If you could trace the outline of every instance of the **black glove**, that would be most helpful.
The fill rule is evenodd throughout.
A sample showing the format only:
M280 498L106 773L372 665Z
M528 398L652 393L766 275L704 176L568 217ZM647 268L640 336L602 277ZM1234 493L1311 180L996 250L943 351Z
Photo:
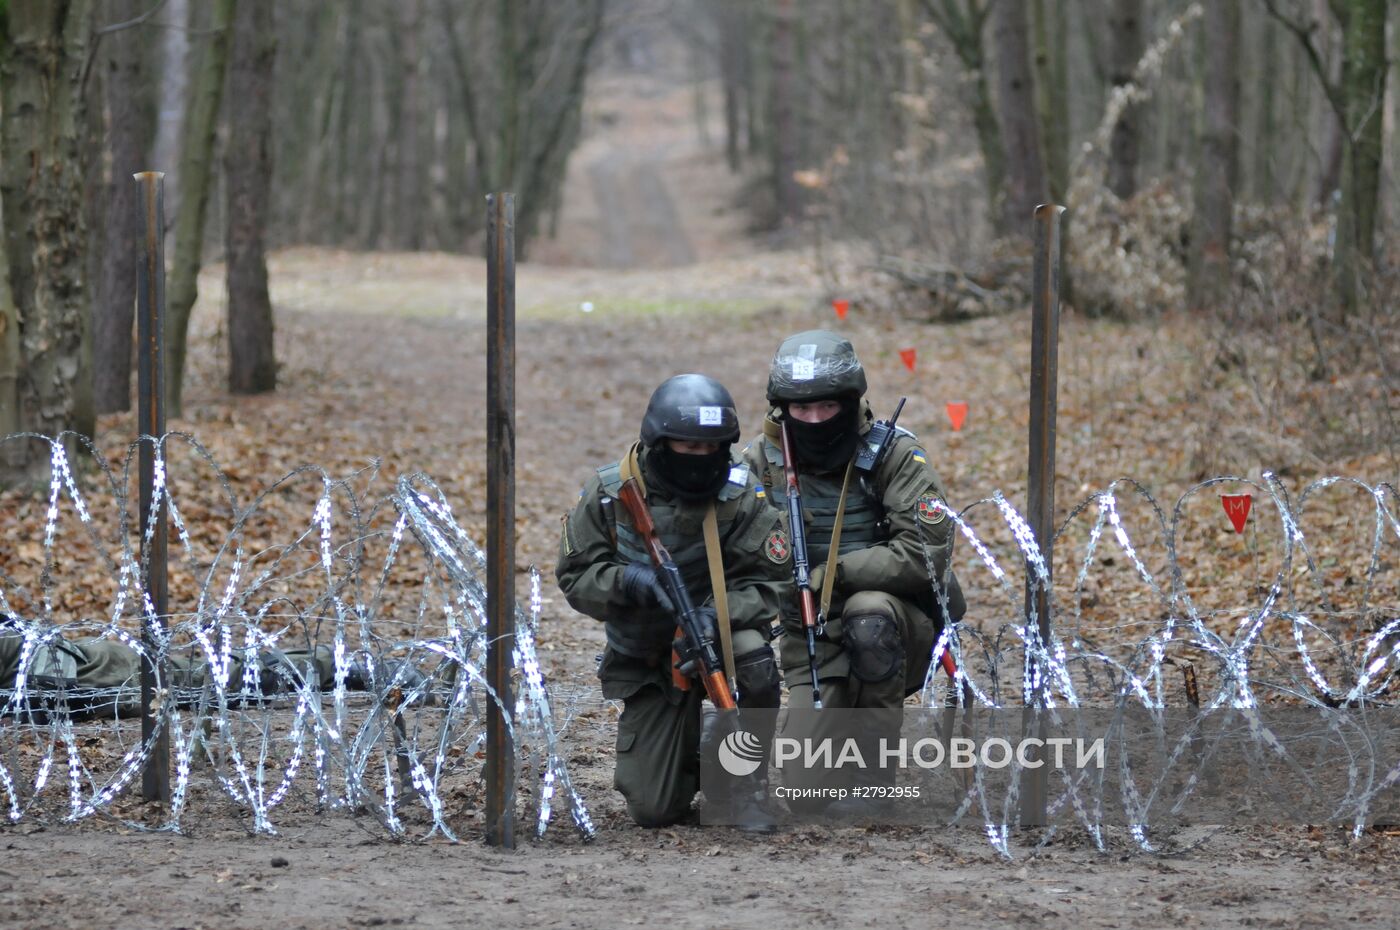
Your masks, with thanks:
M718 620L716 610L711 606L696 608L696 623L702 636L715 644L719 644ZM679 666L679 671L685 675L694 675L703 671L699 662L698 644L689 642L688 637L685 646L687 651Z
M624 567L621 582L622 593L634 605L644 608L658 608L667 612L674 612L674 605L657 578L656 570L649 564L633 561Z

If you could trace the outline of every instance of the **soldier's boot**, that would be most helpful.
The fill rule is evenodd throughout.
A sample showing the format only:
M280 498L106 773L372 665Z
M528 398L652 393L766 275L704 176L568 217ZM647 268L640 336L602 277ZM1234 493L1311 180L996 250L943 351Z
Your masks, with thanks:
M375 660L372 668L369 660L360 654L351 661L346 671L345 686L350 691L381 691L391 684L400 690L405 700L433 704L433 698L428 689L428 677L412 663L404 660ZM313 675L319 677L323 690L333 686L333 665L328 647L319 647L311 660L304 659L301 653L291 656L273 648L259 654L258 688L262 695L269 696L303 687L305 667L310 666Z
M744 777L706 779L706 801L724 812L726 821L742 831L760 834L771 834L777 830L777 819L766 805L768 798L768 763L765 757L755 772ZM712 707L706 706L702 720L699 750L702 756L714 756L718 743L728 734L731 721L724 720ZM765 745L771 745L771 733Z
M383 694L391 688L399 690L402 700L413 703L433 704L433 697L428 688L428 676L416 667L412 662L404 660L373 660L373 666L362 655L352 663L347 673L346 685L350 690L373 691Z
M768 789L765 766L760 772L740 780L729 799L730 813L734 826L741 831L754 834L767 835L776 832L778 824L777 819L766 806Z

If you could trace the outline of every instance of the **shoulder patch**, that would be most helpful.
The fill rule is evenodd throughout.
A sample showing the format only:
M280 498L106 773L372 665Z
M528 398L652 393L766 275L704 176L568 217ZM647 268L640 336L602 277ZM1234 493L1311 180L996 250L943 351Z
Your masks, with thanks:
M728 479L728 483L741 487L745 487L748 482L749 471L747 465L743 463L733 464L730 470Z
M925 452L920 448L916 447L911 450L911 458L915 461L921 464L927 464L927 458Z
M782 564L787 561L790 553L790 545L786 533L781 529L775 529L767 538L764 545L764 551L767 558L774 563Z
M929 493L920 497L917 503L917 514L920 521L927 524L936 525L942 522L947 516L947 507L936 495Z

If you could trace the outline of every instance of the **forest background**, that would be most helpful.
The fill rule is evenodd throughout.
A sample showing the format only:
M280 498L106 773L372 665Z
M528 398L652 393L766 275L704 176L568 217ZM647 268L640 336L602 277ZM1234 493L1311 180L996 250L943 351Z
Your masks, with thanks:
M901 422L921 435L957 508L1001 490L1019 508L1025 496L1031 208L1042 201L1065 204L1056 516L1125 474L1140 480L1168 510L1182 490L1211 477L1277 475L1293 491L1333 473L1376 484L1400 478L1399 92L1400 23L1387 0L401 0L3 0L0 60L0 433L76 431L118 466L133 442L133 299L139 223L133 171L165 171L170 427L194 435L222 469L215 477L182 442L169 447L168 475L201 570L230 538L229 491L243 504L307 462L382 496L393 479L420 469L435 477L473 538L485 538L485 193L516 192L518 264L518 565L553 566L559 519L588 473L633 440L648 392L667 375L692 368L719 376L735 393L747 434L761 419L768 361L782 335L820 325L850 333L865 361L878 413L909 395ZM1393 925L1395 841L1382 829L1356 845L1329 827L1235 830L1175 859L1105 860L1074 839L1004 868L976 831L806 830L756 842L691 829L633 830L610 784L615 719L592 678L602 632L545 585L539 654L566 715L570 768L603 832L586 848L555 827L549 847L502 861L472 846L354 844L361 826L322 816L300 786L285 814L292 833L270 870L242 815L211 789L184 837L108 835L109 822L6 827L0 913L30 927L130 921L239 924L459 923L463 897L487 920L617 923L620 897L682 926L714 923L672 893L677 872L725 890L735 926L791 924L793 909L840 926L869 919L867 895L910 904L885 925L923 925L929 911L1078 928L1120 925L1156 912L1179 924ZM1170 552L1149 504L1124 492L1121 522L1156 578L1173 566L1207 622L1225 636L1267 596L1285 532L1260 488L1231 480L1189 500ZM0 442L0 574L12 611L92 629L109 617L120 582L68 521L46 555L48 444ZM1393 539L1376 544L1376 499L1345 481L1310 497L1303 524L1315 563L1303 582L1344 652L1397 614ZM1132 648L1160 619L1129 561L1106 549L1081 567L1082 520L1055 553L1057 585L1091 568L1059 601L1085 648ZM308 527L324 486L307 480L277 484L237 528L251 578ZM77 439L69 443L98 538L135 537L135 475L97 470ZM970 634L1017 620L966 546L956 566L968 592ZM189 618L208 578L180 563L170 575L172 611ZM482 812L473 779L446 798L449 820L469 837ZM1216 493L1251 488L1257 497L1248 533L1234 533ZM1016 564L1010 532L979 520L991 552ZM75 862L107 883L107 895L72 895ZM410 618L417 590L409 579L384 594ZM85 759L121 763L114 741L89 740ZM1301 676L1282 647L1262 675ZM120 798L118 817L159 821L134 798ZM820 889L795 906L788 867ZM320 562L288 568L287 601ZM969 403L961 430L944 416L947 402ZM492 874L463 882L463 862ZM1279 622L1269 643L1293 642Z
M4 247L0 271L0 432L95 433L96 416L131 408L136 170L163 169L170 229L170 414L183 417L187 345L200 272L223 262L226 297L217 330L228 392L248 395L276 389L279 368L266 256L291 247L478 255L482 245L485 192L514 190L521 257L543 256L569 232L565 206L571 154L619 116L608 90L656 75L689 91L700 152L738 181L722 210L741 211L747 252L807 250L820 290L871 311L945 323L1024 309L1030 211L1040 201L1067 204L1065 302L1075 316L1177 328L1207 342L1183 386L1206 418L1214 395L1251 399L1247 464L1281 455L1314 467L1385 453L1392 476L1396 460L1395 193L1397 93L1386 93L1397 30L1385 0L1256 0L1203 4L1161 0L986 1L594 0L570 5L528 0L290 3L169 0L16 1L3 9L4 116L0 144ZM628 216L627 197L647 201L648 172L617 180L590 169L603 225ZM605 266L695 264L685 243L641 258L615 243L562 261ZM0 478L11 484L48 467L37 446L7 445ZM684 226L673 198L632 210L659 228ZM1194 452L1193 474L1240 463L1206 450Z

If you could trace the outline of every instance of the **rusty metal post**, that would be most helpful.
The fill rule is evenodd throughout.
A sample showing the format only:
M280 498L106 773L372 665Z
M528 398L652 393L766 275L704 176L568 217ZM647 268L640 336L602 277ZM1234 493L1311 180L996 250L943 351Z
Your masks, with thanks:
M148 171L133 175L140 188L141 215L144 225L141 256L137 266L138 392L138 434L149 439L139 445L139 516L142 535L151 524L151 512L154 493L156 445L165 434L165 291L163 173ZM142 775L143 799L170 803L169 754L169 732L163 721L157 729L158 697L156 693L157 669L148 661L141 666L142 741L156 740ZM156 617L143 626L142 643L152 656L158 653L157 632L162 632L168 612L167 563L167 501L162 493L155 519L153 536L146 556L144 584ZM168 689L168 669L162 661L158 680Z
M514 396L515 325L514 195L510 193L488 194L487 247L488 320L487 325L487 618L487 682L497 699L488 701L486 757L486 838L488 845L514 848L514 746L505 718L513 703L511 695L515 608L515 494L514 471L515 439Z
M1053 580L1054 493L1056 432L1060 262L1060 219L1065 207L1041 203L1034 212L1034 247L1032 297L1033 326L1032 331L1027 518L1047 570ZM1041 826L1047 823L1048 771L1044 765L1022 772L1022 826ZM1035 736L1044 741L1046 724L1039 711L1043 708L1047 672L1028 655L1026 660L1027 708L1023 737ZM1027 618L1034 617L1041 645L1048 643L1051 632L1051 585L1038 585L1035 573L1028 567L1026 602Z

